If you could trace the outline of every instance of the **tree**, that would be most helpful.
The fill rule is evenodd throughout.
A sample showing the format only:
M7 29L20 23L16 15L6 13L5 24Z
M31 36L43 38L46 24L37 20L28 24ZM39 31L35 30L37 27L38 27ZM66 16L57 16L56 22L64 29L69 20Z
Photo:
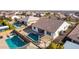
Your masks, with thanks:
M63 43L57 43L53 42L49 45L48 49L63 49L64 48Z
M48 16L50 15L50 12L46 12L45 15Z

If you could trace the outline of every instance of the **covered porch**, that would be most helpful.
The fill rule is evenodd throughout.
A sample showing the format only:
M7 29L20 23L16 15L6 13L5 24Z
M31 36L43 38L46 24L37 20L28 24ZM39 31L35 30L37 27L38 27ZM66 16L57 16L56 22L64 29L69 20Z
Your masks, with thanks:
M36 27L32 27L32 30L38 33L42 36L46 35L53 36L53 33L42 29Z

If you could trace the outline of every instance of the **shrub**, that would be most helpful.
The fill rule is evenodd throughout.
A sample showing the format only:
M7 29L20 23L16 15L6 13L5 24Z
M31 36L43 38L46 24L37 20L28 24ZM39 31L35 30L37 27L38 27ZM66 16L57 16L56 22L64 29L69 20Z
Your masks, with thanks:
M10 24L5 20L4 20L0 22L0 24L4 25L9 26L9 29L13 29L14 31L15 27L11 24Z
M52 42L48 48L49 49L63 49L64 48L63 43L58 43Z

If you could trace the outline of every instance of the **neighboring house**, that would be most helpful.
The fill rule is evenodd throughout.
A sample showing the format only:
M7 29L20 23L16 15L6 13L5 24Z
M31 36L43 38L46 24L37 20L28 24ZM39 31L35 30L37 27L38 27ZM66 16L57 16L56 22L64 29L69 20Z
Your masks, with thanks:
M61 19L65 19L66 17L64 14L60 13L58 13L58 15Z
M36 23L39 19L39 17L29 16L26 17L21 20L22 23L27 24L27 26L29 26L34 23Z
M70 14L69 16L72 20L73 21L79 21L79 17L74 14Z
M19 20L19 22L23 23L23 24L27 25L27 21L29 17L30 16L28 16L24 18Z
M79 25L77 25L73 30L67 37L68 39L77 43L79 43Z
M75 43L68 41L66 41L64 45L64 49L79 49L79 45Z
M20 19L20 17L16 15L15 15L10 18L14 19Z
M62 32L66 31L70 25L70 24L65 21L58 20L56 19L58 18L54 17L49 18L43 17L39 19L36 23L32 25L32 30L44 35L49 35L53 37L53 39L54 39L59 36L59 33Z

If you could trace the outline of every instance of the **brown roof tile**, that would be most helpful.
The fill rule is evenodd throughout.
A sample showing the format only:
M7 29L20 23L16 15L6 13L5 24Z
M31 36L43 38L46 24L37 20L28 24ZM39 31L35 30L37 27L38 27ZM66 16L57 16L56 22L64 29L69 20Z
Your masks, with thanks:
M73 31L68 35L69 38L78 42L79 42L79 25L77 25Z
M41 17L43 18L39 18L41 19L37 21L38 22L32 25L32 26L45 30L51 32L55 32L61 25L64 21L59 20L58 21L56 17L46 18L48 17Z

